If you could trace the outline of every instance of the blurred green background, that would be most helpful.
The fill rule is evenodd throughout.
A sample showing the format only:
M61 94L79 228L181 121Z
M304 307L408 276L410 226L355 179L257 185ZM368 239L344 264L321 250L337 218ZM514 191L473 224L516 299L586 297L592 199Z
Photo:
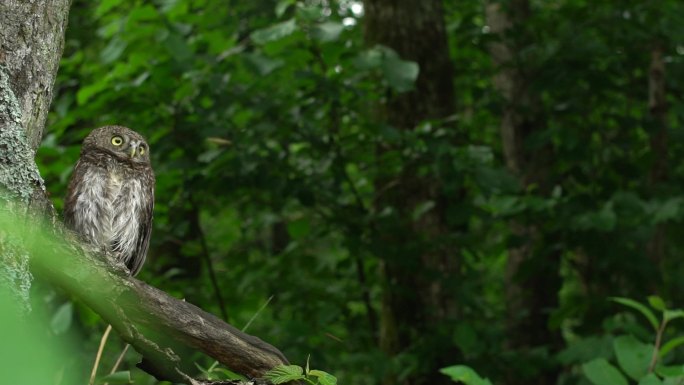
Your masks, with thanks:
M684 4L674 0L648 1L520 0L500 2L499 13L509 18L503 41L487 12L498 2L443 0L153 0L74 0L52 110L37 161L57 209L61 211L66 183L79 154L80 142L91 129L108 124L126 125L147 136L157 177L155 219L149 258L138 278L215 314L280 348L292 362L334 373L342 384L447 384L450 380L437 369L463 362L499 384L586 384L578 369L581 363L606 354L614 332L626 330L648 338L647 324L606 301L612 295L642 299L655 292L677 307L683 302L684 198L683 140ZM105 324L82 305L54 295L46 300L55 311L74 312L68 330L83 341L77 348L87 371ZM121 344L114 339L104 355L104 371L111 367ZM512 117L517 140L502 135L501 124ZM507 96L496 74L511 82L515 94ZM150 377L134 370L135 383L155 383ZM502 45L508 47L503 62L494 51ZM653 99L659 83L665 99ZM198 365L207 368L212 363L198 358Z

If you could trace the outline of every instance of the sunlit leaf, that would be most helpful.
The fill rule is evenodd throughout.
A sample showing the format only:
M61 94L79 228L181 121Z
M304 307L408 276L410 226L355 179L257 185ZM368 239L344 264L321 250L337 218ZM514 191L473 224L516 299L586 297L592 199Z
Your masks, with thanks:
M402 60L397 57L389 57L384 60L382 67L384 75L389 85L398 92L405 92L413 89L416 80L419 74L419 66L416 62Z
M311 376L316 377L317 377L320 385L336 385L337 383L337 378L334 376L326 372L319 370L312 370L307 373Z
M331 22L329 21L316 25L313 29L312 33L313 37L322 42L329 42L336 41L339 37L341 33L344 29L344 25L340 23L336 22Z
M450 377L453 381L457 382L461 382L467 385L492 385L488 379L484 379L477 374L473 369L467 366L461 365L457 365L440 369L440 372Z
M304 371L302 367L297 365L279 365L266 373L263 377L269 380L274 384L279 384L284 383L295 380L303 379L305 376L303 375Z
M289 8L296 3L296 0L281 0L276 4L275 11L276 17L278 18L282 17L287 10Z
M297 27L295 19L291 19L286 21L285 21L266 28L254 31L250 36L253 42L257 44L263 44L280 39L289 35L296 31Z

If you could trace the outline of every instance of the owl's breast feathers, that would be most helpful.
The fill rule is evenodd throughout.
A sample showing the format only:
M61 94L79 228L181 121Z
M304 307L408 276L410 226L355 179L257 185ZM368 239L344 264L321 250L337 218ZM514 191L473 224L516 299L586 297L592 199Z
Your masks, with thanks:
M152 217L154 177L152 173L140 173L125 165L110 162L94 164L86 159L81 159L74 170L65 207L65 216L68 224L76 231L84 236L86 240L113 255L118 261L126 264L133 275L137 273L145 259L148 246Z

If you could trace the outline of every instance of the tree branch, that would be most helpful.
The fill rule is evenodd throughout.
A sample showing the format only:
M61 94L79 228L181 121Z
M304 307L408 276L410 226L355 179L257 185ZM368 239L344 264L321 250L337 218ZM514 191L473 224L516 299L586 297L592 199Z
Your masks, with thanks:
M0 219L0 227L11 232L11 236L21 237L32 258L32 270L40 277L62 288L88 305L116 330L121 337L143 355L143 362L138 366L159 379L191 384L188 373L195 372L193 351L201 351L237 373L253 378L262 376L273 367L289 362L279 350L256 337L244 333L216 317L187 302L173 297L141 281L126 275L122 267L110 266L100 257L58 224L56 233L51 225L39 226L44 229L37 231L26 219L10 218L6 215Z

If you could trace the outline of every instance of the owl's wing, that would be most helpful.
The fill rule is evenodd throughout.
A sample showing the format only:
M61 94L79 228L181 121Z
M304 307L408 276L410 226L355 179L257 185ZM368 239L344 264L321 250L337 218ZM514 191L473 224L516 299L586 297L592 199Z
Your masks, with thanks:
M81 188L84 177L86 171L86 167L80 159L73 169L68 185L66 198L64 204L64 220L68 227L74 229L75 221L75 208L78 197L81 193Z
M127 265L132 276L135 276L140 270L145 261L149 246L149 242L152 228L154 201L154 185L155 183L154 176L150 170L150 175L147 176L147 186L145 189L144 206L139 215L139 235L135 250Z

